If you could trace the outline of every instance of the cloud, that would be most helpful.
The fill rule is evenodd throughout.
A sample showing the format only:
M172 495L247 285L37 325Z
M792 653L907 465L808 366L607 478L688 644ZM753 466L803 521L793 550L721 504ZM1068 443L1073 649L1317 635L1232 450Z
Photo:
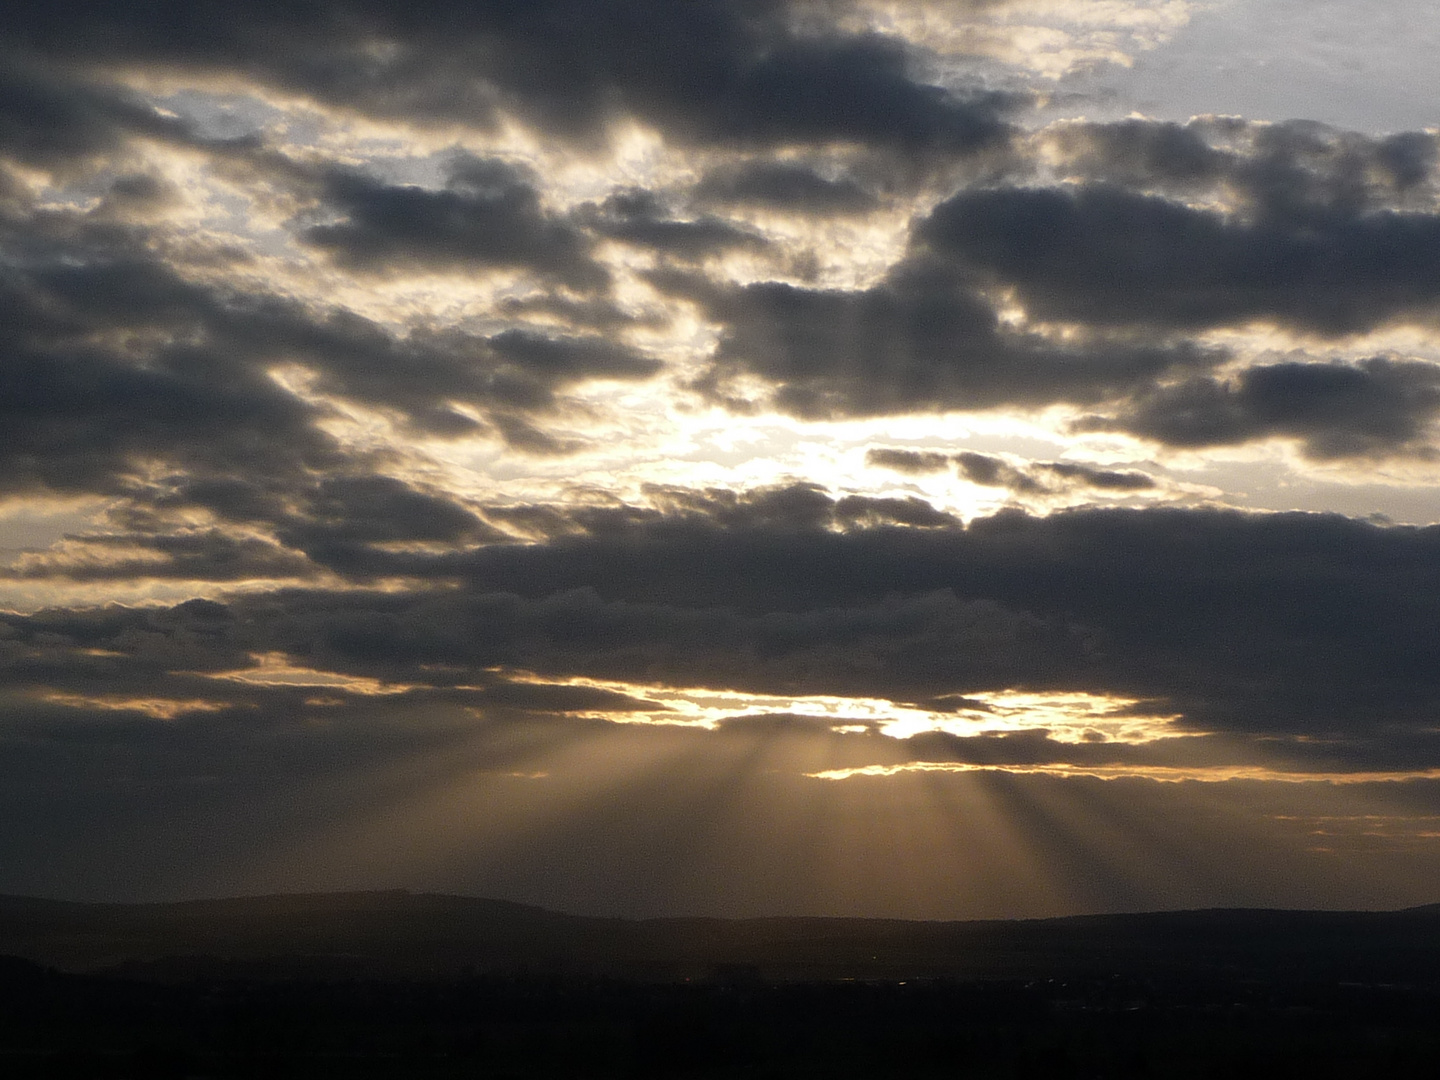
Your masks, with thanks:
M640 188L611 194L600 205L582 208L578 219L603 236L685 259L696 259L730 249L763 248L768 243L759 235L739 228L718 218L706 216L689 220L676 219L669 216L660 199L653 193Z
M140 135L181 142L190 136L183 125L126 91L49 71L40 66L19 62L6 64L0 72L0 157L43 168L58 168L121 148L127 136Z
M1078 426L1093 430L1122 430L1172 446L1189 447L1232 445L1269 438L1297 439L1307 457L1320 460L1387 456L1408 453L1430 456L1432 426L1440 407L1440 365L1375 356L1354 364L1334 362L1284 363L1245 368L1230 382L1200 377L1158 388L1138 397L1129 408L1113 419L1086 418Z
M1387 172L1395 187L1403 191L1417 186L1433 175L1440 152L1435 134L1427 131L1412 131L1393 134L1379 140L1376 152L1377 161Z
M858 524L870 525L893 524L926 528L949 527L960 523L955 516L938 510L923 500L912 497L902 498L882 498L851 495L843 497L836 502L834 511L837 521L850 526Z
M450 498L416 490L404 482L390 477L368 476L327 478L306 493L305 516L280 532L287 539L302 541L293 546L307 547L306 541L322 536L328 541L375 542L418 541L455 542L474 538L489 531L474 515Z
M903 527L860 514L846 500L828 502L830 517L816 518L821 503L805 492L775 491L750 506L698 500L687 512L593 521L592 527L542 544L493 544L462 555L409 556L406 572L462 584L442 591L293 590L159 611L51 612L4 618L11 686L187 698L216 697L216 688L179 673L251 667L254 654L281 654L299 667L439 691L462 682L493 685L495 671L530 671L553 681L582 677L634 685L706 686L760 694L843 695L920 703L1008 688L1140 699L1156 714L1181 714L1181 730L1279 738L1278 754L1298 735L1318 741L1313 750L1337 767L1413 750L1406 767L1433 767L1434 742L1423 737L1440 694L1434 651L1440 608L1431 600L1438 530L1378 526L1330 515L1164 510L1076 510L1039 518L1008 512L963 526L934 517Z
M1323 210L1355 213L1402 208L1418 196L1415 208L1425 208L1436 161L1437 137L1432 131L1413 131L1377 136L1336 129L1313 121L1292 120L1281 123L1258 123L1238 117L1199 116L1183 124L1135 118L1107 123L1064 121L1038 132L1037 139L1061 177L1080 183L1110 185L1187 199L1211 196L1243 215L1283 220Z
M0 280L0 299L8 313L0 332L8 354L0 373L0 412L8 435L0 452L5 486L13 490L43 485L55 490L118 493L132 479L141 460L158 457L198 467L220 468L244 456L256 467L282 473L307 464L317 468L339 463L336 445L311 425L313 410L279 388L226 341L209 348L181 341L182 327L224 321L224 313L205 290L189 286L161 268L143 263L114 262L84 267L59 263L25 274L12 270ZM115 333L123 329L159 341L143 363L136 363Z
M6 576L21 580L62 578L82 582L129 581L168 578L192 581L237 582L314 577L315 567L302 555L279 544L259 537L238 537L213 529L163 534L84 534L67 537L64 543L19 559Z
M821 529L769 525L717 528L701 511L554 541L537 548L491 547L462 560L441 559L446 571L464 573L475 589L502 587L535 598L591 587L606 604L728 610L759 618L766 612L846 610L953 589L956 605L986 603L1057 627L1061 637L1039 653L1012 653L991 676L1007 685L1052 686L1170 701L1197 726L1319 732L1375 730L1378 725L1420 722L1436 692L1428 673L1428 627L1438 616L1423 599L1436 530L1380 527L1329 515L1249 515L1210 511L1069 511L1038 519L1010 513L939 531L877 527L839 535ZM961 673L971 661L950 642L932 651L913 642L882 665L857 665L842 679L850 692L906 694L964 692L964 685L943 686L946 671Z
M1154 478L1140 471L1107 469L1074 462L1049 462L1038 464L1039 469L1065 482L1078 484L1096 489L1119 492L1132 492L1150 490L1157 486Z
M1035 462L1021 468L1000 457L965 451L952 455L939 452L875 447L866 450L866 464L914 475L922 475L948 471L953 465L966 480L977 485L1005 487L1024 494L1036 494L1054 490L1054 486L1079 486L1114 492L1137 492L1157 488L1156 480L1146 473L1132 470L1114 470L1076 462Z
M608 273L589 257L586 241L574 227L545 215L536 191L517 168L500 161L463 156L452 159L445 188L433 191L412 185L391 185L358 172L331 170L323 178L322 205L340 220L303 229L304 241L326 251L348 269L387 274L494 266L526 269L558 281L578 291L602 291L608 282Z
M866 464L913 474L922 474L938 472L948 469L951 459L949 455L934 451L916 451L894 448L875 447L866 450Z
M1015 291L1030 318L1111 327L1136 327L1164 333L1236 325L1264 319L1327 338L1361 333L1398 320L1434 320L1440 255L1440 217L1427 213L1391 211L1364 213L1345 207L1323 207L1294 217L1263 216L1247 222L1164 198L1104 185L1078 188L968 190L940 205L917 233L933 249Z
M560 391L590 379L645 379L657 372L660 363L606 338L514 329L483 336L452 330L395 330L343 310L310 308L293 299L220 282L199 283L145 248L146 234L116 229L101 216L34 211L3 222L8 263L0 271L0 302L7 313L0 334L8 351L0 405L8 435L0 454L6 487L113 493L134 486L143 462L157 460L202 475L229 475L242 459L250 472L273 477L298 476L306 470L364 467L360 457L346 453L318 425L327 409L301 400L270 377L275 366L297 365L312 374L318 391L391 412L415 430L442 437L476 433L482 426L455 405L492 415L500 433L519 428L525 418L561 409ZM132 199L140 181L126 181Z
M1132 119L1109 123L1070 123L1057 125L1041 137L1062 152L1065 172L1077 178L1131 187L1162 187L1178 192L1195 192L1231 174L1237 156L1211 143L1219 123L1198 120L1185 124Z
M762 160L754 160L741 163L719 166L707 172L695 189L696 195L703 199L726 205L749 205L774 210L823 216L862 213L875 207L878 200L854 180L843 176L833 180L802 164Z
M578 512L570 533L539 544L493 544L461 554L368 554L360 570L462 584L458 591L301 591L235 598L225 649L290 655L303 666L400 683L433 684L436 670L486 671L502 668L633 683L726 688L772 694L840 694L911 702L1009 688L1117 696L1154 702L1156 711L1181 713L1189 730L1326 738L1339 761L1426 723L1439 693L1431 644L1440 613L1428 599L1437 530L1379 526L1329 515L1252 515L1215 511L1068 511L1037 518L1011 512L961 525L910 500L829 500L808 489L780 489L742 500L693 496L687 509L658 513ZM11 640L73 640L75 671L113 667L131 639L160 643L194 620L177 608L174 623L149 613L58 613L10 618ZM80 685L131 685L113 673Z
M955 456L955 461L962 475L973 483L985 486L1001 486L1024 492L1035 492L1041 490L1041 486L1031 478L997 457L971 452L963 452Z
M1063 344L1003 328L991 306L967 278L921 256L900 262L877 286L859 291L807 288L776 281L736 287L670 274L651 275L658 287L696 302L723 333L710 370L696 385L701 391L742 408L747 404L730 389L738 375L759 376L772 386L767 405L807 419L920 411L1094 402L1125 394L1176 369L1209 367L1220 359L1218 351L1183 345L1106 342Z
M774 0L675 3L659 7L644 0L545 0L520 8L435 0L413 6L360 0L333 0L298 11L279 4L251 5L243 12L167 1L156 6L60 4L51 11L9 14L0 25L6 38L52 61L244 73L250 79L372 115L490 126L506 111L559 135L594 137L615 117L631 114L681 142L718 142L752 146L849 142L913 151L964 153L1002 141L1008 132L1001 116L1013 99L990 92L955 93L912 78L912 51L898 41L862 33L808 35L796 29L788 4Z
M910 250L875 286L851 292L766 281L740 287L664 272L651 276L659 288L694 301L722 331L712 368L695 386L737 410L766 405L806 418L1110 401L1118 417L1110 426L1183 446L1299 437L1315 459L1423 452L1431 413L1428 366L1403 360L1254 368L1235 376L1234 388L1208 372L1227 355L1184 338L1197 331L1272 321L1304 333L1334 338L1434 316L1436 216L1402 204L1428 182L1436 141L1426 132L1370 139L1310 124L1260 125L1208 118L1181 125L1135 120L1112 124L1057 125L1037 138L1063 152L1060 168L1083 182L1062 187L969 186L914 223ZM1002 292L1019 300L1028 321L1067 323L1067 335L1042 334L1001 320L996 307ZM1183 200L1226 193L1236 202L1228 214ZM748 376L763 378L770 390L743 390Z

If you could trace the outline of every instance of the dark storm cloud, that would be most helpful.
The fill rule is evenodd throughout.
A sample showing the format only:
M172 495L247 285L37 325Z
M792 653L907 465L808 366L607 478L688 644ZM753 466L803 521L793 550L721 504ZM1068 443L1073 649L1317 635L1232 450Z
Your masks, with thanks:
M485 681L494 669L778 693L871 695L921 703L1005 688L1114 694L1140 699L1155 713L1181 713L1189 730L1314 737L1330 748L1337 763L1375 759L1380 746L1432 746L1419 737L1440 701L1440 529L1381 527L1336 516L1168 510L1062 512L1042 519L1008 512L963 527L902 500L834 501L803 487L739 500L695 493L687 507L665 512L571 511L573 532L536 545L495 544L461 555L369 555L368 571L450 581L452 589L416 592L286 592L235 599L222 620L213 607L174 613L56 613L8 619L10 652L23 640L69 643L50 651L46 677L65 688L143 685L122 659L141 646L154 671L215 669L221 661L176 662L172 638L195 650L195 622L227 628L214 647L235 667L234 653L283 652L304 666L425 686Z
M1306 456L1316 459L1380 456L1411 452L1429 455L1433 423L1440 412L1440 365L1378 357L1356 363L1286 363L1246 368L1229 383L1201 377L1147 392L1114 419L1090 418L1080 421L1081 428L1121 430L1173 446L1198 447L1237 444L1267 438L1298 439Z
M950 467L951 459L948 454L932 451L918 451L890 448L870 448L866 454L866 464L913 474L923 474L944 471Z
M20 579L63 578L72 581L130 581L157 578L232 582L314 576L314 566L301 555L272 542L253 537L236 537L216 529L203 531L161 535L135 534L96 534L68 537L66 548L30 557L19 570L8 575Z
M14 48L29 57L14 78L14 145L56 159L114 149L138 132L206 147L262 180L316 201L290 224L347 269L377 274L494 268L527 272L563 293L508 300L510 314L548 316L582 332L527 351L583 355L597 366L584 374L560 374L520 357L513 338L415 333L401 340L359 319L285 315L261 296L245 329L234 316L225 332L248 352L289 352L319 373L324 390L400 414L410 428L441 437L477 431L471 408L515 449L546 455L575 450L536 419L561 407L556 391L585 377L646 377L659 364L583 334L612 331L631 317L604 299L609 274L591 252L598 237L644 246L684 261L764 241L717 216L675 217L656 192L626 189L569 217L544 208L535 177L507 162L452 154L443 188L400 185L349 167L297 164L248 141L207 143L182 123L91 80L108 60L235 70L376 112L485 120L493 104L576 134L626 111L658 123L670 137L763 145L862 143L870 153L976 147L1007 139L996 97L959 98L913 80L914 60L896 42L798 31L782 3L644 5L614 2L407 9L367 3L257 8L243 20L220 11L90 9L63 35L49 12L12 16ZM964 189L915 226L911 252L871 289L848 293L765 281L742 287L657 272L661 291L695 300L722 332L712 368L695 386L735 409L769 405L805 418L1063 403L1090 407L1116 425L1167 440L1166 386L1201 386L1220 353L1177 340L1177 332L1268 319L1330 336L1433 313L1440 229L1415 200L1433 171L1435 138L1423 132L1368 139L1309 124L1259 125L1210 117L1183 125L1139 121L1062 125L1045 135L1078 187ZM693 193L716 204L759 205L801 214L862 210L870 196L850 178L823 175L801 159L756 157L711 166ZM1031 316L1085 324L1065 343L1005 327L994 314L994 289L1013 289ZM1346 433L1311 441L1316 456L1380 453L1386 437ZM1198 209L1156 192L1231 196L1235 214ZM1297 421L1230 424L1259 438L1290 435ZM772 389L749 401L731 385L759 375ZM115 235L110 244L131 264L142 238ZM112 191L111 208L137 202L122 184ZM1274 409L1300 417L1310 406L1300 400Z
M643 189L631 189L610 195L600 205L583 207L577 214L577 219L602 236L683 258L694 259L729 249L765 247L767 243L761 236L736 227L720 219L707 216L689 220L676 219L670 216L657 195Z
M1387 170L1394 185L1401 190L1407 190L1420 184L1426 179L1433 175L1440 152L1436 136L1429 132L1402 132L1380 139L1376 152L1377 161Z
M877 415L927 409L985 409L1005 405L1031 406L1099 401L1148 384L1171 370L1212 365L1222 354L1186 345L1149 345L1119 342L1061 344L1004 329L991 306L964 276L921 256L900 262L877 286L858 292L806 288L774 281L732 288L676 274L656 273L651 280L661 289L694 301L724 331L710 372L696 384L701 391L742 408L729 389L730 379L739 374L759 375L774 387L769 404L797 416L819 418L846 415Z
M921 527L957 526L960 520L915 497L899 498L846 495L835 501L816 485L794 484L740 493L723 489L700 490L649 486L645 492L656 505L669 512L698 513L728 528L768 527L788 530L822 528L849 528L887 524ZM598 532L656 519L653 514L630 516L603 510L594 516L584 514L570 520L588 531Z
M909 694L929 686L951 687L957 678L984 686L1002 684L1014 674L1016 654L1028 656L1052 680L1081 661L1085 635L987 601L966 601L944 592L804 610L746 613L723 607L606 600L589 587L533 598L507 593L457 593L385 598L371 594L297 594L254 603L240 601L248 620L264 630L269 644L326 669L423 683L427 665L521 668L554 678L575 676L678 685L702 685L764 693Z
M67 77L21 62L8 64L0 59L0 158L46 168L65 166L76 161L119 149L128 135L151 136L171 141L190 137L183 125L124 91L91 83L82 78Z
M476 517L445 498L416 491L403 482L388 477L368 476L353 478L334 478L323 480L308 508L314 519L344 530L346 538L373 541L416 540L452 541L472 536L481 526Z
M989 686L1077 688L1167 701L1196 725L1336 733L1423 722L1440 694L1433 646L1440 623L1435 591L1440 535L1435 529L1386 528L1325 515L1255 515L1202 511L1076 511L1039 519L1007 513L957 529L874 528L841 534L770 514L747 526L717 527L712 521L735 518L735 509L720 507L600 529L533 548L491 547L463 559L441 558L436 567L466 575L476 590L506 589L535 602L593 589L595 609L618 617L644 604L666 609L736 612L764 626L767 612L827 626L826 612L884 609L887 596L969 611L979 602L1053 635L1045 648L972 652L921 631L893 654L888 638L877 634L871 661L824 664L813 693L835 678L850 691L917 696L988 688L962 673L978 658L993 656ZM636 670L649 670L647 649L635 646ZM369 655L389 655L382 635ZM667 625L666 642L686 637ZM695 663L708 652L695 641Z
M562 294L538 292L527 296L503 298L497 305L498 311L505 316L525 320L538 315L542 320L559 323L572 329L608 333L638 325L647 326L659 325L662 321L658 316L632 313L607 298L593 296L577 299Z
M1133 492L1153 489L1156 485L1153 478L1142 472L1127 470L1110 470L1084 464L1068 462L1035 462L1021 469L998 457L971 452L963 452L954 456L954 461L961 475L970 482L985 486L999 486L1024 494L1039 494L1065 487L1078 486L1113 492Z
M1243 213L1282 219L1323 209L1356 211L1395 208L1413 194L1425 195L1425 181L1433 177L1437 147L1436 134L1420 131L1373 137L1299 119L1276 124L1251 122L1237 117L1206 116L1182 124L1139 119L1105 123L1060 123L1039 136L1060 158L1053 166L1065 179L1180 195L1215 194Z
M371 545L395 542L468 543L507 538L449 496L376 474L384 455L347 450L322 428L331 407L302 400L271 377L276 366L298 365L309 372L318 391L381 410L410 432L445 438L489 429L521 451L552 453L570 450L540 425L566 409L565 389L592 379L643 380L659 370L659 362L602 336L514 329L483 336L452 330L393 331L365 318L228 283L212 271L231 264L222 253L202 284L165 259L163 238L141 220L174 193L149 175L128 173L111 182L92 210L36 209L21 199L0 210L0 459L0 490L93 493L129 499L110 511L110 531L77 538L53 557L30 556L20 575L85 580L176 577L226 581L302 573L306 552L333 566L356 566ZM270 538L199 532L182 515L199 508L227 523L256 527Z
M31 212L0 221L7 264L0 266L0 338L6 346L0 412L8 435L0 452L5 487L112 491L125 484L143 459L161 459L179 467L226 473L242 459L254 474L282 476L343 465L339 448L314 423L324 413L278 386L267 372L275 364L298 363L313 372L324 391L396 413L414 429L441 436L474 432L478 422L451 407L455 402L498 415L497 427L560 408L559 391L590 378L637 379L653 375L659 363L603 338L506 331L486 337L455 331L415 331L402 336L351 313L308 309L286 298L190 281L144 248L145 234L92 215Z
M786 4L551 0L530 3L68 4L0 14L0 156L46 169L114 157L75 202L28 207L18 181L0 198L0 488L125 497L104 525L26 560L13 576L78 580L310 578L324 569L380 591L286 591L179 609L6 615L0 645L9 688L118 740L155 736L140 705L64 705L44 693L220 700L219 732L245 714L293 728L333 697L364 714L359 690L217 682L198 673L250 668L272 651L326 670L407 682L407 705L544 715L650 707L627 694L512 680L504 671L785 693L878 695L916 703L1005 688L1125 694L1183 714L1191 730L1326 737L1338 761L1436 762L1422 730L1440 703L1440 543L1434 530L1384 529L1338 518L1189 511L996 516L966 525L918 498L831 496L809 484L749 493L649 489L649 507L482 507L409 479L382 453L348 453L324 429L328 408L286 391L270 373L296 364L319 394L376 409L412 438L495 433L514 451L556 455L577 447L546 424L567 414L566 390L594 379L648 379L662 364L613 336L642 317L620 309L598 255L616 241L659 254L649 278L667 301L692 302L719 333L700 392L735 409L773 407L806 418L1069 404L1094 413L1080 424L1188 447L1295 438L1314 459L1426 452L1440 398L1436 366L1402 359L1272 364L1217 374L1231 354L1184 341L1184 333L1266 320L1329 337L1434 314L1440 294L1440 217L1425 209L1436 160L1436 137L1417 132L1370 140L1303 124L1122 122L1019 138L1002 119L1011 101L922 83L922 56L891 40L796 29ZM485 125L507 114L584 142L635 116L676 146L704 146L691 208L667 191L623 188L569 213L546 207L541 178L508 162L451 153L441 188L415 186L245 140L219 144L102 80L118 70L221 72L373 115ZM515 271L528 277L484 333L383 324L258 289L239 255L208 246L203 275L149 219L177 193L125 160L130 138L184 143L300 212L288 222L299 240L360 274ZM878 206L861 181L814 164L828 154L941 176L952 156L1046 142L1059 148L1055 187L1025 188L1026 162L951 195L914 226L906 254L867 289L713 281L696 268L704 257L765 242L717 213L729 206L820 217ZM1144 473L976 454L872 448L867 463L916 475L940 470L1028 497L1081 488L1116 495L1155 488ZM1119 760L1120 748L1063 749L1042 737L923 741L900 753L961 761ZM1009 292L1033 318L1080 324L1065 338L1017 330L996 308Z
M1291 121L1282 124L1250 126L1247 139L1227 178L1244 201L1248 201L1259 215L1300 224L1320 212L1356 214L1402 206L1409 195L1419 195L1418 207L1433 211L1425 181L1432 176L1438 138L1431 132L1405 132L1378 138L1339 130L1311 121ZM1220 124L1237 130L1240 126L1233 122Z
M656 374L659 363L603 337L554 337L526 330L509 330L488 338L487 344L494 354L521 371L548 382L561 385L586 378L615 379L640 379Z
M0 275L0 337L7 353L0 367L0 417L7 434L0 451L1 483L13 490L41 485L62 491L119 492L144 459L159 458L217 468L244 457L256 468L284 473L307 464L318 468L339 463L333 442L310 425L313 411L226 349L208 349L163 338L177 323L214 310L204 295L153 266L121 264L97 267L55 266L37 273ZM144 363L136 363L123 344L96 343L93 338L122 331L162 337Z
M1073 462L1051 462L1038 464L1037 468L1061 480L1103 490L1133 492L1156 488L1156 481L1146 473L1132 470L1112 470Z
M130 609L116 606L101 609L42 611L29 616L0 615L0 665L10 692L39 691L130 697L164 696L168 690L176 699L230 696L200 674L249 667L253 662L237 641L237 621L226 607L206 601L192 601L167 609Z
M502 706L543 713L624 713L642 711L667 712L668 708L655 702L602 688L522 682L498 682L477 692L472 699L477 706Z
M963 152L995 143L1007 135L1000 116L1011 100L988 92L963 97L913 79L913 56L897 42L876 37L808 34L795 30L788 4L775 0L654 4L645 0L552 0L478 5L451 0L401 4L388 0L340 0L300 7L278 2L232 6L164 0L157 5L64 3L9 13L0 20L0 35L13 48L58 61L230 71L371 114L488 124L502 108L562 134L594 135L610 119L629 112L682 141L720 141L754 145L849 141L908 150Z
M777 161L755 160L736 165L720 166L707 173L696 188L696 194L703 199L728 205L751 205L774 210L819 215L858 214L877 206L877 199L851 178L828 179L805 165Z
M299 552L318 562L338 568L354 566L371 545L393 543L460 544L510 539L508 535L487 524L453 498L419 489L392 477L372 475L336 476L313 483L293 482L269 487L233 477L185 481L155 502L160 508L201 507L230 522L267 527L292 555Z
M633 350L598 337L551 337L533 331L509 330L487 338L458 331L414 331L402 338L367 320L343 313L325 319L283 316L270 326L258 321L252 331L262 340L274 336L272 346L293 347L295 358L320 372L322 389L381 408L401 411L415 429L442 436L474 433L479 425L450 407L451 402L469 404L487 413L503 434L505 422L514 415L545 414L560 409L559 391L588 379L643 379L657 372L659 363Z
M1187 730L1282 738L1271 756L1303 753L1334 768L1436 766L1436 740L1425 736L1440 698L1440 530L1377 526L1324 514L1251 515L1213 511L1075 511L1038 519L1016 513L931 528L870 526L839 533L779 509L778 494L741 525L735 506L635 518L543 544L490 546L463 557L431 557L432 572L465 583L459 590L400 592L291 591L163 611L56 612L6 617L3 647L12 687L49 687L68 692L260 701L265 688L220 688L182 673L247 667L250 653L282 652L302 666L432 688L435 702L520 705L528 690L496 690L496 669L782 694L848 694L927 704L988 690L1083 691L1140 698L1152 713L1181 713ZM527 709L604 709L559 695L546 704L537 690ZM1285 741L1299 734L1318 741L1308 750ZM972 760L953 746L936 760ZM452 691L463 681L485 691Z
M1075 462L1036 462L1022 469L1001 458L969 451L951 455L933 451L919 451L879 447L866 450L866 464L912 474L929 474L946 471L953 465L967 481L985 486L1002 486L1018 492L1032 494L1053 490L1052 485L1068 486L1075 485L1116 492L1132 492L1154 489L1157 482L1146 473L1130 470L1112 470Z
M1440 289L1440 216L1419 212L1379 211L1362 213L1347 207L1317 207L1302 215L1264 216L1248 222L1112 186L1090 185L1075 190L1006 188L965 191L939 206L917 233L932 248L1016 291L1030 318L1172 332L1271 320L1302 331L1331 337L1368 331L1388 322L1410 318L1433 320Z
M107 512L108 524L121 531L70 536L62 548L27 555L15 578L62 578L74 581L169 579L225 582L252 579L313 577L321 566L366 577L379 544L463 545L511 540L515 537L486 523L458 499L391 477L357 471L361 462L351 462L349 475L340 470L318 482L303 476L246 469L229 472L200 469L129 490L130 502ZM200 531L185 527L183 514L199 509L213 515L223 527Z
M916 498L885 498L852 495L841 498L835 505L836 520L848 526L893 524L924 528L950 527L958 524L959 520L953 515L937 510L926 501Z
M1434 319L1440 299L1440 217L1404 200L1424 186L1433 164L1435 137L1421 132L1372 140L1311 124L1260 125L1211 118L1180 125L1144 121L1060 127L1043 137L1064 151L1062 167L1083 182L1054 188L972 187L963 189L913 226L910 252L874 287L849 293L768 281L737 287L661 271L651 277L660 290L692 300L722 332L711 370L694 385L736 410L766 405L811 418L935 409L1118 402L1114 427L1182 445L1301 437L1313 457L1373 456L1421 449L1431 411L1428 368L1404 362L1364 362L1345 372L1321 365L1310 371L1258 370L1232 388L1204 372L1225 355L1184 341L1185 333L1267 320L1324 337L1358 333L1397 321ZM1031 319L1068 322L1077 333L1062 341L1002 325L993 305L997 290L1012 293ZM772 388L767 395L732 391L739 375L759 376ZM1180 195L1229 199L1232 212L1196 208ZM1112 490L1132 481L1109 479Z
M1039 484L1000 458L972 452L963 452L955 456L955 462L962 476L974 483L984 486L1001 486L1024 492L1034 492L1042 489Z
M1083 123L1058 125L1049 137L1066 155L1064 165L1071 174L1091 180L1144 188L1155 186L1184 190L1211 184L1229 172L1235 156L1211 144L1215 125L1202 120L1184 124L1133 119L1119 122L1096 124Z
M170 608L135 609L116 606L75 611L47 610L28 616L0 616L0 665L8 692L0 698L0 708L29 705L52 712L26 727L40 733L57 718L115 728L116 713L131 726L153 724L156 717L146 706L171 704L175 715L250 714L254 723L284 726L322 715L341 704L362 712L381 696L404 702L408 708L462 706L502 715L529 713L566 717L575 713L669 711L663 704L602 688L539 683L481 669L446 668L440 664L416 666L419 677L380 696L333 673L281 673L258 666L254 652L274 649L274 628L256 621L246 607L196 600ZM92 722L85 714L97 709L105 710Z
M445 189L429 190L416 186L390 185L360 172L333 170L323 177L323 207L341 217L337 222L307 227L301 234L305 242L324 249L346 268L385 274L495 266L526 269L561 282L581 292L603 289L609 280L606 271L590 258L586 241L572 226L546 215L530 179L514 167L501 161L462 157L451 162Z

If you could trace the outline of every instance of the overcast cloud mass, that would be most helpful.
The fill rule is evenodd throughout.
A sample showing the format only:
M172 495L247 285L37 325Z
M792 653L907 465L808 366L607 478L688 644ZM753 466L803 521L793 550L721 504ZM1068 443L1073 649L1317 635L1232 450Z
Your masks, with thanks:
M445 889L597 914L825 914L955 918L1205 906L1389 907L1440 901L1440 134L1414 113L1433 13L1406 5L1405 37L1355 33L1367 11L1346 3L1015 0L321 0L309 3L58 2L0 13L0 893L139 900L339 888ZM1266 57L1301 67L1314 90L1302 111ZM1199 78L1240 33L1227 80Z

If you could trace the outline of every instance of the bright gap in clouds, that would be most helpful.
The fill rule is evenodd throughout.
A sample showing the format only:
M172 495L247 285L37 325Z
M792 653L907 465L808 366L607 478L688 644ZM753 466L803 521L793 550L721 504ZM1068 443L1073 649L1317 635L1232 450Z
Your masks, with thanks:
M730 721L758 717L789 717L826 722L834 731L874 731L899 741L930 731L965 737L1043 731L1060 743L1114 742L1140 744L1197 732L1173 730L1172 724L1178 717L1148 714L1135 699L1080 693L1021 692L1012 690L971 692L946 698L943 711L883 699L814 695L767 695L728 690L651 686L582 678L552 681L518 673L513 680L531 685L580 686L606 690L655 703L657 710L607 714L605 718L618 723L679 724L714 729Z
M991 765L967 763L914 762L897 765L871 765L825 770L805 775L815 779L834 781L863 777L890 777L910 773L953 773L998 772L1059 778L1087 778L1105 781L1120 780L1146 780L1164 783L1223 783L1235 781L1298 784L1365 785L1440 779L1440 769L1413 770L1396 772L1300 772L1255 766L1077 765L1068 763ZM1440 838L1438 834L1423 834L1422 838Z

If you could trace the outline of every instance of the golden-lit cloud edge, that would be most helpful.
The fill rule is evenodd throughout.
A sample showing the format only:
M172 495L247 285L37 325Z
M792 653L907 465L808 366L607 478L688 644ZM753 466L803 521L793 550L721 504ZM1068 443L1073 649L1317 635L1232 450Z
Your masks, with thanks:
M911 762L895 765L871 765L821 771L805 775L818 780L842 781L865 777L892 777L915 773L1004 773L1061 778L1088 778L1106 781L1127 780L1147 780L1159 783L1224 783L1240 781L1293 784L1363 785L1440 779L1440 769L1380 771L1314 772L1283 770L1257 766L1078 765L1062 763L1000 765L944 762Z

